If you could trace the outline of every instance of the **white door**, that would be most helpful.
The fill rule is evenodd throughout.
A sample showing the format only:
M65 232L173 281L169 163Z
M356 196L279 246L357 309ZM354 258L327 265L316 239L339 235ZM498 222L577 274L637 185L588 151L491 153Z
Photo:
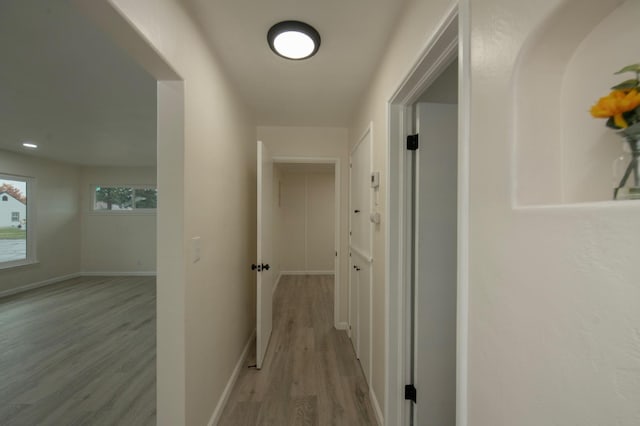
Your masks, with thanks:
M351 155L350 192L350 249L352 268L350 283L350 288L352 300L350 306L350 318L355 323L356 329L351 337L367 380L371 381L371 325L372 321L371 300L371 224L369 217L371 210L371 187L370 183L371 167L371 135L368 131L356 146Z
M413 425L455 426L456 370L456 306L457 270L457 105L421 103L417 105L416 115L419 138L419 147L416 153L415 269L415 309L414 382L417 392Z
M254 265L257 272L257 319L256 330L256 365L259 370L262 366L272 330L272 301L274 281L270 263L272 255L272 243L273 239L272 232L273 226L272 213L272 204L273 160L264 143L258 140L257 149L257 264Z

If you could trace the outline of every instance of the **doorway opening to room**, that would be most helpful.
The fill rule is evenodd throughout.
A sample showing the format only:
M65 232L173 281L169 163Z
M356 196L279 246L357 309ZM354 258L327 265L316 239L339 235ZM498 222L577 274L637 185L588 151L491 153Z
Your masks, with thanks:
M463 321L458 320L461 311L459 300L464 294L458 291L462 267L461 254L465 239L463 207L464 182L460 159L464 154L458 129L464 131L462 118L467 103L459 105L459 95L464 72L459 66L459 37L458 10L454 7L426 48L418 62L399 87L390 101L389 194L389 240L387 280L388 300L387 358L388 366L386 411L391 421L400 425L438 424L454 425L461 412L460 398L463 376L457 372L464 364L464 355L460 346Z
M0 322L5 324L0 339L13 349L0 355L4 375L6 402L0 409L0 423L71 423L101 421L112 424L156 422L157 410L172 411L156 401L156 396L173 391L173 386L156 386L157 381L176 383L181 379L163 380L178 369L165 367L166 354L180 349L170 324L178 323L162 305L176 303L178 297L166 295L168 286L179 293L182 248L174 243L182 239L181 210L183 191L182 155L184 143L182 86L178 77L109 2L48 2L22 1L3 2L0 9L5 24L0 50L8 61L1 73L4 79L0 104L10 104L4 130L6 142L0 145L0 196L7 191L14 233L9 235L16 248L10 253L0 244ZM35 392L39 395L37 403L25 405L16 402ZM16 50L14 41L20 39L21 47ZM156 353L162 356L156 369Z
M330 320L333 326L337 324L341 301L340 264L340 162L338 158L271 157L268 149L262 142L258 142L258 201L257 264L251 266L257 271L256 360L257 369L262 367L270 341L274 315L274 295L281 281L293 277L330 276L333 281L333 316Z

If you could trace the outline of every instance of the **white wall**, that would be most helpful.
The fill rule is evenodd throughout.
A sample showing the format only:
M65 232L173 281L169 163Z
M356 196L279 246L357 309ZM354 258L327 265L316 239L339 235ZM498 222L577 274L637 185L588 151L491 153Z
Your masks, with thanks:
M281 201L281 192L283 175L281 169L278 164L274 164L273 170L272 199L273 240L272 253L272 258L270 262L274 279L278 280L282 271L282 250L281 245L282 235L284 235L284 229L283 225L284 213L283 207ZM274 286L274 292L277 287ZM280 282L276 281L276 285Z
M94 212L92 207L94 186L146 185L156 186L156 167L128 168L83 167L81 173L80 197L82 205L81 234L81 263L82 273L156 273L156 212Z
M29 193L29 202L35 202L37 264L0 270L0 293L59 277L63 277L80 271L80 211L79 191L80 171L78 167L8 151L0 151L0 173L26 176L35 178L35 199Z
M347 304L348 298L348 224L348 130L344 128L320 127L257 127L258 139L263 141L269 148L273 156L298 157L334 157L340 159L341 176L340 183L341 206L340 229L341 241L339 242L340 264L339 279L341 283L341 291L340 296L341 304L338 310L338 321L346 323L348 308Z
M560 205L530 208L514 208L511 203L512 155L515 142L511 112L518 80L514 79L520 52L547 17L561 5L569 12L560 25L569 33L587 11L597 10L602 1L522 0L480 0L471 2L471 55L470 200L469 401L469 425L615 425L628 426L640 424L640 337L640 286L637 255L640 249L640 204L632 202L583 205ZM542 46L550 61L555 55L555 46L562 44L561 37L555 43ZM589 105L575 106L588 114ZM540 127L537 139L547 129ZM541 74L540 86L547 83Z
M281 217L275 219L278 224L279 231L276 237L282 272L324 272L333 273L334 269L335 250L334 239L334 219L335 215L334 204L335 195L333 170L322 173L301 170L293 172L281 172L278 180L274 180L274 187L280 186L281 191L279 197L280 205L275 204L274 212Z
M374 226L373 243L373 273L372 306L373 311L372 338L372 384L374 396L382 412L385 395L385 337L383 331L387 320L385 309L385 226L386 196L388 188L386 187L388 130L387 105L391 97L413 65L422 49L434 32L447 11L454 3L447 0L409 0L406 4L405 10L397 25L397 29L390 41L386 52L353 118L349 133L349 141L352 146L357 143L370 122L373 122L373 169L380 172L379 204L378 211L382 214L380 226Z
M111 0L125 17L184 80L184 130L174 137L184 136L184 173L183 200L178 197L184 216L183 222L168 225L184 230L184 239L173 243L184 247L185 269L179 272L176 290L162 288L163 295L179 292L177 300L166 297L158 298L158 322L167 326L158 331L159 360L158 381L164 385L158 388L158 425L206 425L214 411L255 324L255 274L249 269L256 257L256 132L251 113L239 100L199 30L177 0ZM201 244L200 261L193 263L189 240L199 236ZM170 182L172 168L158 167L158 181ZM167 357L171 343L179 349L184 345L183 354L174 351ZM166 318L174 318L183 324L171 325L166 323ZM169 379L178 385L171 390ZM182 173L176 179L182 182Z

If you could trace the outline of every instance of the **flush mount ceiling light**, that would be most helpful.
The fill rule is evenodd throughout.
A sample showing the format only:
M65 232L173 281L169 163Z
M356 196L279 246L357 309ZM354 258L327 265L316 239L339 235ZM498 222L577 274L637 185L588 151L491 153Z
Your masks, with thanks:
M38 145L32 142L24 142L23 141L22 146L29 149L37 149L38 147Z
M268 32L267 39L270 47L275 53L284 58L294 60L300 60L309 58L317 53L321 42L320 34L312 27L305 23L297 21L283 21L272 26Z

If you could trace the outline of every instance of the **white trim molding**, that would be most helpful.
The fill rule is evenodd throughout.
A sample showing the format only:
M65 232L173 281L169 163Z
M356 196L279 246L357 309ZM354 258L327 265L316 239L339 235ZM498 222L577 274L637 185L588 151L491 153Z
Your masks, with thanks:
M43 287L61 282L75 278L79 277L83 274L77 273L74 273L56 277L45 280L21 286L11 289L0 292L0 298L2 298L10 296L38 288Z
M282 270L281 275L330 275L334 276L335 272L332 270L328 270L326 271L283 271Z
M339 321L336 325L335 323L335 328L338 330L348 330L348 323L344 321L340 322Z
M272 294L276 294L275 293L280 282L283 276L283 274L284 273L280 272L277 277L275 283L273 287Z
M82 272L78 275L85 276L100 276L111 277L132 276L155 276L157 275L156 271L112 271L106 272Z
M376 418L377 424L381 426L385 424L383 415L379 404L378 399L373 388L370 384L369 389L369 394L372 405Z
M156 276L156 271L139 271L137 272L79 272L56 277L10 289L0 292L0 298L2 298L29 291L35 289L59 283L68 280L80 277L122 277L145 276Z
M256 331L255 328L247 341L243 350L227 383L212 415L208 423L208 426L217 425L231 393L249 353L250 347L256 336Z
M404 211L408 196L404 182L408 166L405 159L404 140L410 132L411 107L427 87L431 85L453 60L459 59L458 169L458 264L457 339L456 426L467 426L467 382L466 376L468 331L467 327L468 305L468 214L469 96L470 67L469 58L469 0L462 0L459 11L458 2L452 5L433 34L429 38L412 66L396 87L396 91L389 99L387 106L388 130L387 160L386 225L385 265L386 272L385 281L386 311L388 315L385 331L385 344L386 356L385 375L386 387L384 412L389 425L408 425L406 414L407 405L402 394L407 374L405 370L407 333L405 329L407 271L408 226Z

